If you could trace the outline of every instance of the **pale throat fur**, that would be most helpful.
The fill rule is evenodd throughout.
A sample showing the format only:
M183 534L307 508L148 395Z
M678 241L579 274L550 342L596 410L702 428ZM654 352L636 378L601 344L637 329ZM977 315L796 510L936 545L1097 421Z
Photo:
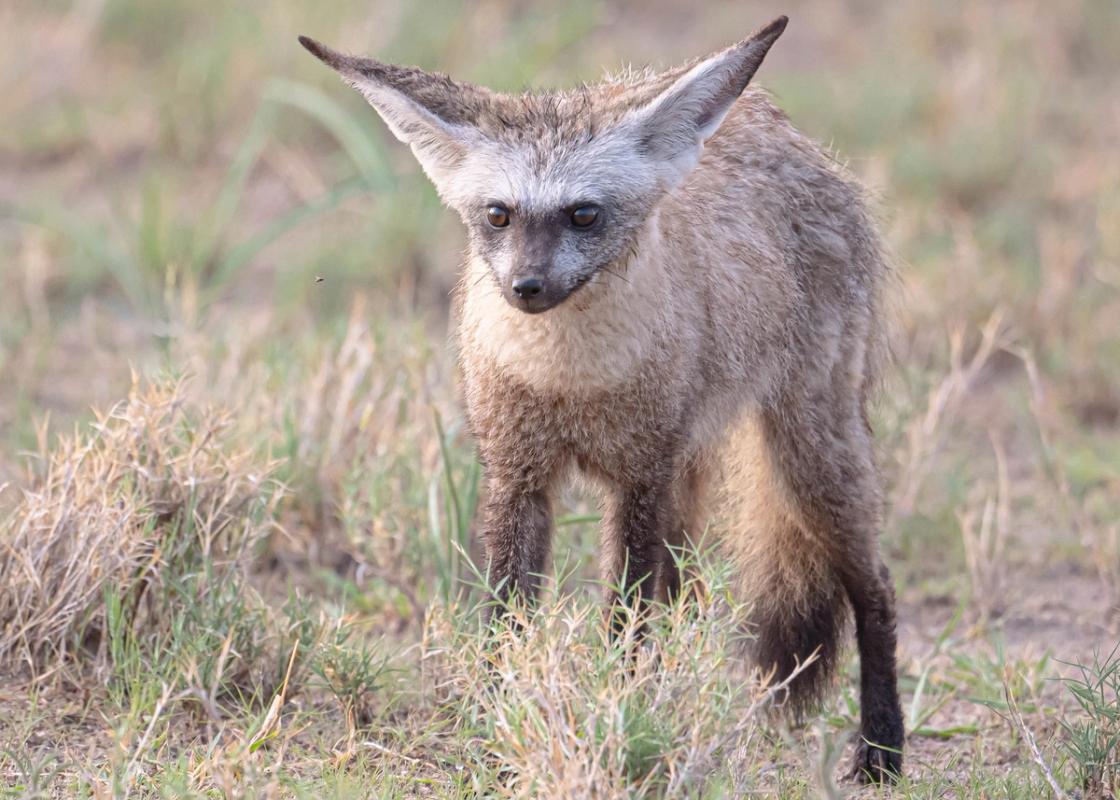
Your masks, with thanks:
M654 213L639 234L634 252L595 274L588 283L565 302L543 314L529 316L508 304L490 273L492 268L481 258L468 258L459 291L458 347L467 370L474 361L486 361L510 379L536 392L592 395L613 390L633 380L651 359L665 360L671 350L687 349L691 332L680 327L687 309L676 309L679 298L662 251L658 221Z

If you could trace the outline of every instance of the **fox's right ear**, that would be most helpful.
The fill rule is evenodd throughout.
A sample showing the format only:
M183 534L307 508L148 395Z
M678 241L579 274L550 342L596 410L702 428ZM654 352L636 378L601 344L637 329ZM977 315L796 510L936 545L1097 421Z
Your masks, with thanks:
M483 136L472 120L472 111L487 101L487 90L454 82L447 77L418 69L382 63L372 59L349 56L335 51L308 37L300 36L299 41L302 46L341 75L344 80L359 91L377 111L397 138L409 145L422 167L442 194L455 169L460 165L468 152L483 143Z

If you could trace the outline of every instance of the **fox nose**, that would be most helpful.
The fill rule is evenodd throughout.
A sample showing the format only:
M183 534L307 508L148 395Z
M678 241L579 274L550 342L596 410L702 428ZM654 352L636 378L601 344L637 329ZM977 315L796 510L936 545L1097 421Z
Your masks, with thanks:
M516 278L512 284L512 290L521 299L530 299L540 295L544 288L544 281L540 278L535 276Z

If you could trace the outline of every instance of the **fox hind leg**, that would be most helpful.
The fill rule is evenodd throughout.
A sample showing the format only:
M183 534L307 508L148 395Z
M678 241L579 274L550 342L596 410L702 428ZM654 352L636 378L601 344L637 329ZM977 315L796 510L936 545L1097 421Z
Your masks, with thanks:
M852 770L853 777L872 782L888 781L900 773L904 732L897 688L895 598L888 570L881 559L877 540L881 500L870 435L859 400L833 400L826 405L809 402L801 398L788 398L774 411L765 415L766 433L770 452L793 499L802 528L828 563L827 569L848 600L854 616L860 664L861 736Z

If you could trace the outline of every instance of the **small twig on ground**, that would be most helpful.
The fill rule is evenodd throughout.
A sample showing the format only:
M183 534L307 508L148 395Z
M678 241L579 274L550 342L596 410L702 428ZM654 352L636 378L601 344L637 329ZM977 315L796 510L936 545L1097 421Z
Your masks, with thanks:
M1055 778L1051 769L1044 759L1033 734L1022 715L1009 684L1004 676L1003 686L1008 708L1008 718L1023 738L1031 752L1032 758L1039 767L1044 777L1058 800L1069 800L1069 796L1060 786Z

